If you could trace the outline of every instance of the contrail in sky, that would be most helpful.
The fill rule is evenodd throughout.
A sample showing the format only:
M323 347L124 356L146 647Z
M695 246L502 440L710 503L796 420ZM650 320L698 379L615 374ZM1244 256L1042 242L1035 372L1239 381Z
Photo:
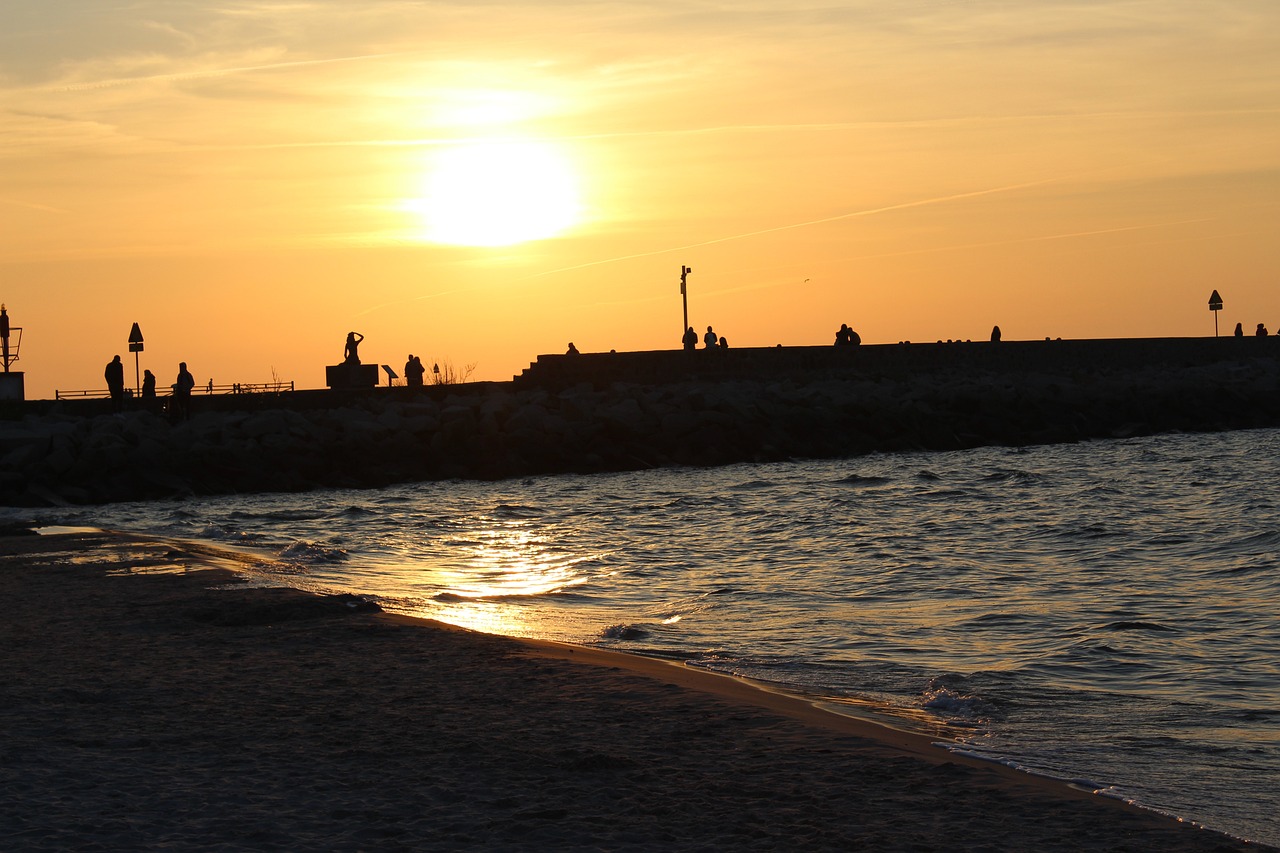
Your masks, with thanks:
M50 90L66 92L91 90L151 81L181 80L223 76L251 72L359 61L404 55L400 53L382 53L352 56L292 61L226 68L221 68L108 79L83 83L47 86L42 88Z
M716 238L689 244L584 263L535 274L528 278L538 278L569 271L634 259L659 255L717 244L853 218L983 196L1013 191L1058 182L1064 178L1047 179L905 202L881 207L848 212L831 216Z
M1012 239L930 247L897 252L866 254L842 258L840 260L863 260L924 254L979 248L1030 243L1153 229L1177 225L1200 223L1214 221L1213 217L1142 224L1105 229L1033 236ZM781 282L773 281L702 291L703 296L720 295L745 291L766 289L781 286ZM655 295L626 300L602 300L592 304L601 305L622 305L643 303L668 299L663 295Z
M18 200L0 198L0 203L11 205L44 212L63 214L69 212L63 209L31 202L27 202Z

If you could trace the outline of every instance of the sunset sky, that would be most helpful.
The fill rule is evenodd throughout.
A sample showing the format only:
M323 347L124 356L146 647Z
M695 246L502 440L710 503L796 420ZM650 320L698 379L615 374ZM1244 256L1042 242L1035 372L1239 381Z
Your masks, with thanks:
M23 333L21 360L29 399L104 385L102 369L115 353L126 357L129 328L137 321L147 340L141 358L167 388L184 359L200 384L287 380L320 388L350 329L364 333L363 360L402 368L407 354L475 369L473 379L510 379L540 353L678 348L681 330L680 265L688 264L690 324L723 332L734 347L829 344L843 321L870 343L986 337L997 322L1008 339L1213 335L1210 291L1223 294L1220 328L1280 327L1280 9L1277 0L1021 0L800 2L324 2L5 0L0 6L0 298Z

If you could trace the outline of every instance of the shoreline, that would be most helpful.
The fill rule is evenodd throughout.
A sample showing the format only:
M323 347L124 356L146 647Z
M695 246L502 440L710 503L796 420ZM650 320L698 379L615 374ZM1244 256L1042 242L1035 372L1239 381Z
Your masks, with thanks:
M0 822L21 828L7 838L12 849L57 849L101 838L86 812L109 823L107 845L197 847L236 844L264 849L356 849L386 842L419 849L750 848L871 849L1224 850L1268 849L999 764L933 747L933 739L823 709L813 702L725 675L617 651L479 634L417 617L366 611L349 597L317 596L290 588L257 588L201 550L116 533L0 537L0 589L21 606L0 630L6 649L2 718L11 735L0 783ZM202 806L173 809L193 796Z

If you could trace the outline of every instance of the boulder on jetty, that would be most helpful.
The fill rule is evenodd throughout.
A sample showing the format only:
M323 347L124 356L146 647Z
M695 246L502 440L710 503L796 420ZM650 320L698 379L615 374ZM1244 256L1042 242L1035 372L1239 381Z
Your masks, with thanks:
M1215 340L1189 339L1194 347L1172 347L1170 357L1121 357L1105 347L1086 358L1068 344L1112 345L1118 342L1042 342L1020 353L1016 343L945 344L781 350L729 350L711 353L599 354L541 358L533 369L509 383L284 393L267 398L196 397L192 419L176 424L150 411L87 414L82 407L50 403L37 410L9 409L0 424L0 503L12 506L83 504L240 492L297 491L323 487L377 487L399 482L457 478L485 479L858 455L878 451L958 449L993 444L1017 446L1175 431L1208 431L1280 425L1280 339ZM666 366L644 370L645 355Z

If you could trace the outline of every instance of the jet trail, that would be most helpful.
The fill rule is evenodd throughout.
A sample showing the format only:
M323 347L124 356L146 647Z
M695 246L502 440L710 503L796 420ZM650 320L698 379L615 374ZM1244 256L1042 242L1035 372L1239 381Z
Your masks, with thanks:
M534 278L623 261L666 254L758 236L854 218L906 209L1007 192L1054 183L1064 179L1053 178L906 202L869 209L848 212L831 216L752 231L669 248L655 250L585 263L539 273L528 278Z

